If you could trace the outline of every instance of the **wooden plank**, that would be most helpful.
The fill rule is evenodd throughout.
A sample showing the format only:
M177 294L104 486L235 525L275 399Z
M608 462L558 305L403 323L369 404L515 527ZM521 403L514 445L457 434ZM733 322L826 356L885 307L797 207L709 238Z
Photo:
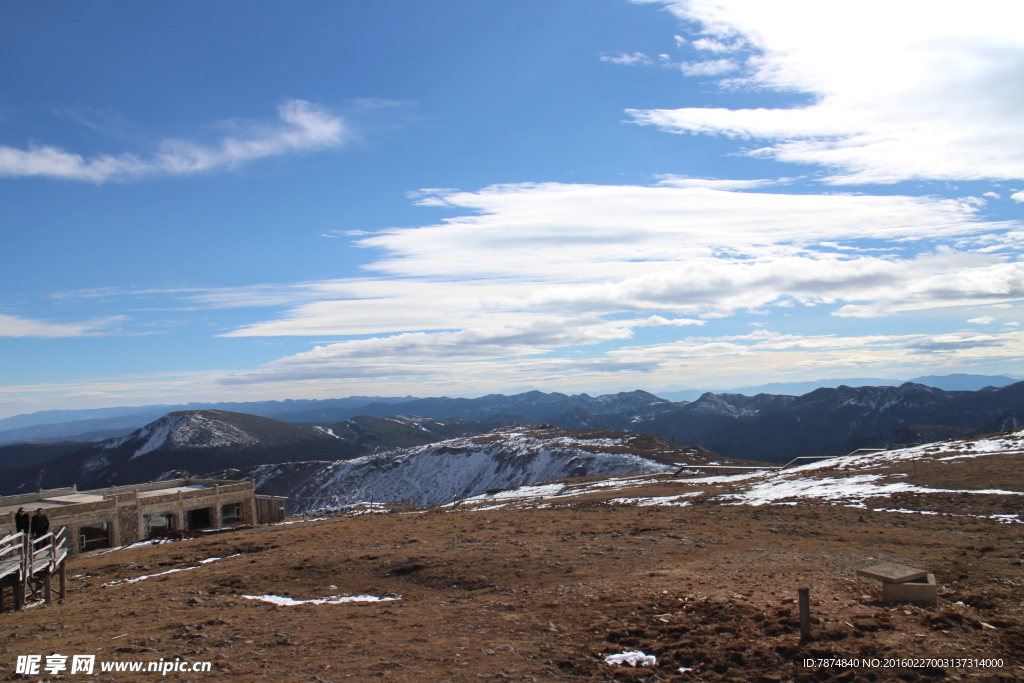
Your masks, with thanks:
M22 558L18 558L1 562L0 563L0 578L20 571L23 565Z
M16 544L11 544L6 547L0 548L0 556L2 556L14 552L21 554L25 548L21 542Z
M899 584L924 578L928 575L928 571L888 562L880 563L856 571L857 576L881 581L885 583Z

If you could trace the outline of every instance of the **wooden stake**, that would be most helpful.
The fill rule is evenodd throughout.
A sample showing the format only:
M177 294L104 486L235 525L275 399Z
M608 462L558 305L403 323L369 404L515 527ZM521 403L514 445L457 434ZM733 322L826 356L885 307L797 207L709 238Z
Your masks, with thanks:
M25 597L25 586L26 580L24 579L15 583L12 588L14 601L14 607L15 611L21 611L24 609Z
M798 588L799 602L799 613L800 621L801 643L808 642L811 640L809 601L809 588Z

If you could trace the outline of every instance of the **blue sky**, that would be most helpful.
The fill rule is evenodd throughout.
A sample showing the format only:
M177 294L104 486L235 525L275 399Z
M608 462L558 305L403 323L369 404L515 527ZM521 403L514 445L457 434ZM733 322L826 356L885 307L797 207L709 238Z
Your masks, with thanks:
M578 392L742 385L843 376L900 377L957 372L1024 374L1022 227L1024 216L1024 39L1019 35L1024 9L998 0L971 3L654 0L381 1L377 2L6 3L0 6L0 417L34 410L170 402L378 395L472 395L534 388Z

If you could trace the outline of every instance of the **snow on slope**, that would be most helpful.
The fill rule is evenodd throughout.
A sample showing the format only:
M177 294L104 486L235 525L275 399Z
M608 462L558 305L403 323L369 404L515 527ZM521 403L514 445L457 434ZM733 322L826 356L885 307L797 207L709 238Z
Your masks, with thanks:
M237 445L251 445L257 443L258 439L225 422L210 418L198 412L184 415L169 415L137 431L129 436L147 441L130 457L132 459L153 451L170 442L171 447L196 447L207 448ZM128 441L125 436L115 442L118 446Z
M991 495L1019 498L1024 506L1024 492L999 488L942 488L917 485L901 480L907 475L884 471L890 466L929 457L941 462L1004 454L1024 454L1024 430L992 438L935 443L884 452L837 457L789 469L760 470L737 475L697 477L656 477L659 485L677 484L698 489L673 496L635 496L609 499L608 503L640 505L690 505L689 499L724 485L732 490L711 495L709 502L752 505L789 504L802 501L864 507L868 500L901 493ZM541 507L569 503L576 497L601 492L636 489L650 481L649 477L624 477L569 486L527 486L493 495L480 495L463 500L460 504L482 510L523 506ZM1005 522L1024 522L1024 513L1016 515L997 514L983 515ZM936 514L925 510L915 510L928 514Z
M508 429L483 437L461 438L343 461L270 465L253 468L246 475L259 490L280 492L287 481L295 482L287 490L291 506L300 511L339 509L345 505L368 500L402 502L420 505L437 505L484 493L489 489L517 487L533 482L573 477L622 473L661 473L673 471L675 467L627 453L604 453L599 449L623 445L619 439L539 438L530 434L528 429Z

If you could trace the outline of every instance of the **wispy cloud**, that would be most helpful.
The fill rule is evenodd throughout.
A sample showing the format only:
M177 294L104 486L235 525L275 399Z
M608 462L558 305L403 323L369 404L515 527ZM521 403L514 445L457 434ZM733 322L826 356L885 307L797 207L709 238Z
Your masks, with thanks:
M672 132L750 137L777 141L751 153L784 161L818 165L834 171L827 181L834 184L889 183L910 179L1024 179L1024 101L1010 84L1024 81L1024 35L1016 28L1024 22L1024 6L996 0L980 0L967 11L955 4L874 0L841 4L798 0L765 3L758 0L634 0L662 4L690 25L701 27L693 46L716 52L733 52L729 58L683 66L690 75L717 75L742 67L744 76L723 81L726 86L808 93L814 103L790 109L741 109L697 108L630 110L636 121Z
M385 230L356 242L380 255L364 267L372 274L360 278L169 292L191 306L203 308L284 307L286 312L224 332L224 336L346 336L477 329L534 324L548 317L613 316L719 317L776 306L820 306L840 317L871 317L944 306L995 303L1024 298L1024 263L985 250L993 240L1007 254L1021 251L1008 236L1018 224L980 220L974 203L930 197L780 194L714 189L723 185L757 186L761 181L674 179L655 187L546 184L493 186L476 192L437 191L425 197L435 204L464 210L464 214L435 225ZM892 251L877 251L879 239Z
M621 346L588 357L524 354L509 357L476 351L473 338L502 345L502 339L524 335L530 339L558 345L552 328L536 327L529 329L479 331L437 335L400 335L394 338L329 345L266 364L255 370L225 375L219 381L226 385L274 385L334 378L401 385L411 379L422 387L445 386L454 391L490 390L504 384L544 386L552 388L599 386L612 371L621 382L648 383L652 372L664 377L685 376L692 382L723 381L730 377L744 382L759 376L792 376L824 370L841 373L875 366L897 372L901 366L915 372L923 368L941 369L1012 360L1024 351L1024 334L1017 332L993 335L963 333L944 335L797 335L757 328L752 334L711 337L694 336L668 343Z
M322 149L341 145L351 140L353 133L342 118L304 100L289 100L278 108L278 124L254 123L232 125L240 130L240 135L221 138L217 143L207 145L179 139L167 139L161 142L156 153L149 156L127 154L87 157L49 145L32 146L26 149L0 145L0 176L15 177L38 176L100 183L113 180L125 180L158 175L185 175L239 166L258 159L289 153Z
M621 346L589 356L559 355L491 357L459 352L459 346L469 341L468 335L428 339L403 336L387 345L382 341L362 347L327 345L315 353L296 354L245 372L221 371L153 374L61 383L0 387L0 415L24 412L25 407L93 407L193 400L198 394L210 400L258 400L290 395L325 398L345 393L356 395L461 395L493 391L499 387L535 386L547 390L573 391L660 384L682 377L695 386L742 384L826 376L838 377L865 370L908 376L924 372L959 371L965 367L1019 360L1024 354L1024 333L933 335L799 335L760 329L749 335L695 336L672 342ZM524 331L530 342L551 342L558 332L537 327ZM490 341L517 336L494 327ZM437 341L452 354L441 353Z
M668 174L660 176L657 185L661 186L683 188L696 187L723 190L753 189L777 184L785 181L780 180L758 179L743 180L737 179L718 179L696 178Z
M624 65L649 65L654 63L653 59L645 54L640 52L636 52L631 54L621 53L622 52L612 55L602 55L600 59L607 62Z
M735 61L731 59L720 59L716 60L708 60L696 62L684 62L679 65L680 70L686 75L691 76L717 76L733 72L739 69L740 65Z
M0 337L54 338L91 336L110 332L119 324L126 320L126 316L115 316L74 323L55 323L38 320L28 319L0 313Z
M1024 298L1024 267L1017 223L982 220L976 203L932 197L776 194L754 191L764 181L726 181L671 177L654 186L535 184L492 186L476 192L436 190L417 199L460 210L460 216L422 227L388 229L356 238L356 244L375 253L363 277L294 283L270 283L240 287L125 291L97 290L63 293L59 299L170 296L181 309L267 308L272 311L260 319L222 331L223 337L375 337L379 341L340 341L335 351L393 345L392 334L419 348L428 343L450 351L466 338L488 353L515 356L630 337L628 330L649 325L684 325L699 320L806 306L843 318L871 318L942 307L1004 303ZM552 325L585 332L589 343L568 334L560 341L512 344L509 330L540 330ZM487 345L491 334L505 341Z

